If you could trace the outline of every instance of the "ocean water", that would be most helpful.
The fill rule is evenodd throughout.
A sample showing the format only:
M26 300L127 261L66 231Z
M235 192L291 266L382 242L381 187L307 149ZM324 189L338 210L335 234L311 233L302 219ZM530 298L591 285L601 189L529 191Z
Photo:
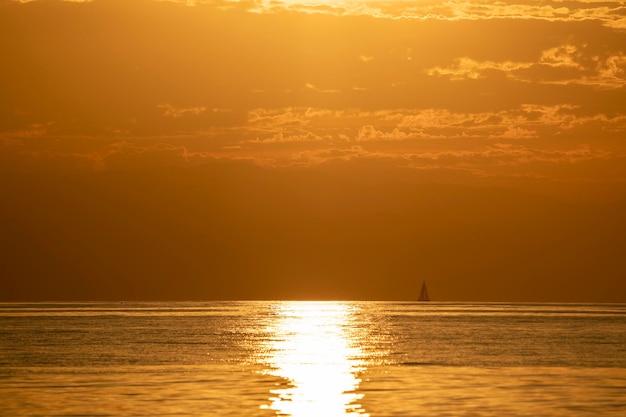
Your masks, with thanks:
M626 305L417 303L379 302L239 302L189 303L0 303L0 416L322 416L626 416Z

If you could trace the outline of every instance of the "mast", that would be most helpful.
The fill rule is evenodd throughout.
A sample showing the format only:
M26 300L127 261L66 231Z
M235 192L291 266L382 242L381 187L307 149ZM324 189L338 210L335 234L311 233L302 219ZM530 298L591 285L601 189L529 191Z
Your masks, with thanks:
M420 292L419 296L418 301L430 301L429 294L428 296L428 291L426 286L425 281L423 281Z

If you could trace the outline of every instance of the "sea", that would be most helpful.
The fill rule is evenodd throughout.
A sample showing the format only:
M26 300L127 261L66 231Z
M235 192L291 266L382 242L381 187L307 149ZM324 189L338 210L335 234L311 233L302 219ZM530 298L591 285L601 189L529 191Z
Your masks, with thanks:
M541 304L402 302L221 301L202 302L0 303L0 416L291 416L295 417L384 416L626 416L626 304Z

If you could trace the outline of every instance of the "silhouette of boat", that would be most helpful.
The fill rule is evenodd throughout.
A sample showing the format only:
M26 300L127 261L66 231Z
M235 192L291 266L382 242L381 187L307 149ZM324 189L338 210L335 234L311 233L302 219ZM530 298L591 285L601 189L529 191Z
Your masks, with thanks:
M418 301L423 302L421 301L425 302L430 301L430 300L427 288L425 282L426 281L423 281L418 299Z

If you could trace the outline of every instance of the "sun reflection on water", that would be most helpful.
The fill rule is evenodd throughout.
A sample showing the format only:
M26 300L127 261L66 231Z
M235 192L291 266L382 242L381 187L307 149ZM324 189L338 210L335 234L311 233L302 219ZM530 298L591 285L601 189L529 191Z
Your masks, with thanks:
M276 317L268 329L271 335L265 354L265 360L270 369L269 373L285 379L289 383L271 390L270 404L262 406L276 411L276 415L297 417L318 416L330 417L337 416L368 416L359 403L363 395L356 392L360 382L358 375L365 368L358 338L353 329L353 307L348 304L332 302L288 302L276 305Z

